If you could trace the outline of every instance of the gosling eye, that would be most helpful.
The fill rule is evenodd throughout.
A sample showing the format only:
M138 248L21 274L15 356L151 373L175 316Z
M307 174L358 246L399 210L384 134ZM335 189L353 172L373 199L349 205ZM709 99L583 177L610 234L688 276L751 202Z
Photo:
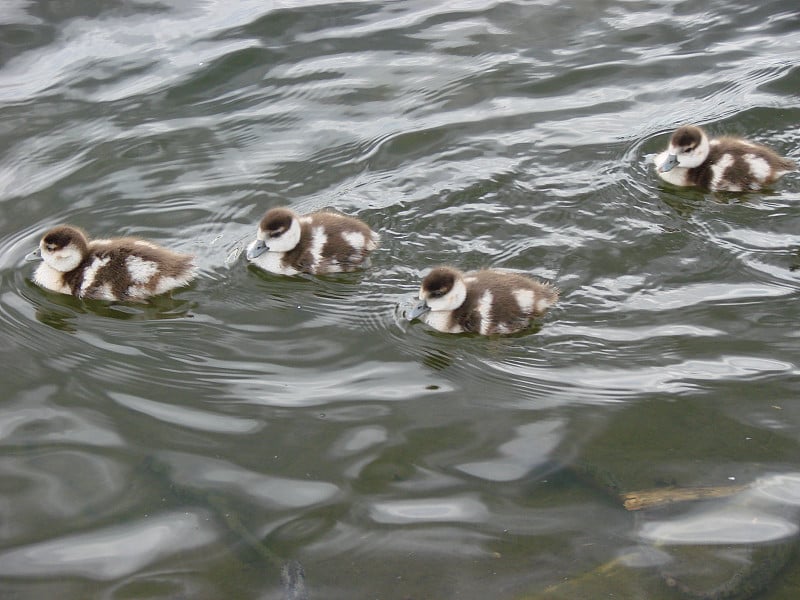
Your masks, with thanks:
M443 290L436 290L429 293L429 297L434 299L443 297L445 295L445 291Z

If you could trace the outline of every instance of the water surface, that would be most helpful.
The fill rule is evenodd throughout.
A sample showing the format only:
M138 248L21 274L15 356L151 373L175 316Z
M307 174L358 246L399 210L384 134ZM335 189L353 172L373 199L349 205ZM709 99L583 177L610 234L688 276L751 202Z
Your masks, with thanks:
M800 175L791 174L769 191L744 195L711 194L661 185L649 162L679 123L703 123L713 134L743 134L800 160L800 8L788 1L417 2L129 2L6 2L0 20L0 316L4 392L0 405L0 586L4 596L23 598L282 598L281 567L299 561L311 598L508 598L683 597L796 598L800 590L795 544L800 517L800 304ZM200 276L191 287L141 306L85 302L39 290L24 259L45 229L62 221L81 226L96 236L137 235L198 256ZM562 302L527 333L506 338L442 335L398 318L397 309L414 294L424 270L441 263L520 270L554 282L562 289ZM328 207L356 215L381 232L382 246L365 272L337 276L280 278L247 267L240 253L265 209L280 204L302 212ZM619 493L671 488L725 488L722 497L633 512L624 509Z

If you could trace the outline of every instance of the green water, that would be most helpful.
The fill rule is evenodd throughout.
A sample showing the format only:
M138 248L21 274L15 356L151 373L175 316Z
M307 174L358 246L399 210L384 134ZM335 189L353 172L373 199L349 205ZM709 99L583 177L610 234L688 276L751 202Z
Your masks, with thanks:
M795 2L312 2L6 1L0 13L0 356L0 597L29 599L283 599L282 566L300 562L311 599L349 599L732 598L790 599L800 595L797 531L800 524L800 176L795 172L763 194L717 195L662 186L649 162L678 124L695 121L714 134L742 134L800 160L800 10ZM23 260L44 230L65 221L99 236L137 235L197 256L201 274L191 287L143 306L87 302L42 291L31 283L32 266ZM507 338L444 335L399 318L427 268L441 264L521 270L554 282L563 291L560 303L528 333ZM248 267L240 254L265 209L281 204L302 212L331 207L358 216L382 234L382 244L366 271L339 276L281 278ZM730 496L633 513L624 510L619 493L673 487L744 486Z

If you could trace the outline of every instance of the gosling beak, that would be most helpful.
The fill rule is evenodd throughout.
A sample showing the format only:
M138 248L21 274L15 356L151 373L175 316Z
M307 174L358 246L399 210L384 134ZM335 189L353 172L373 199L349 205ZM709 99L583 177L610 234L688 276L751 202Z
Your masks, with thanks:
M25 260L30 262L33 261L39 261L43 260L41 253L41 249L37 247L37 249L29 253L25 256Z
M669 154L666 159L658 168L658 172L667 172L671 170L678 165L678 160L676 154Z
M251 261L259 256L265 252L268 251L268 247L265 241L257 239L248 246L246 253L246 259Z
M419 302L408 311L407 319L411 321L425 314L431 310L426 301L424 300L419 300Z

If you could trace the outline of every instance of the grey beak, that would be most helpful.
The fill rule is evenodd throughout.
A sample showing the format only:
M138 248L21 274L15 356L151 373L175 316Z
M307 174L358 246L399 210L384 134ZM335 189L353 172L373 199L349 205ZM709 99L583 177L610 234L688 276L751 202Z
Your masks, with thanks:
M678 165L678 160L676 154L669 154L667 158L663 163L663 164L658 167L658 172L667 172L671 170Z
M28 261L39 261L43 260L43 258L41 254L41 249L37 248L37 249L29 253L25 256L25 260Z
M417 304L408 311L407 317L409 321L416 319L425 314L431 310L427 304L425 300L420 300Z
M246 260L252 260L269 250L267 244L262 240L257 239L248 246L246 253Z

